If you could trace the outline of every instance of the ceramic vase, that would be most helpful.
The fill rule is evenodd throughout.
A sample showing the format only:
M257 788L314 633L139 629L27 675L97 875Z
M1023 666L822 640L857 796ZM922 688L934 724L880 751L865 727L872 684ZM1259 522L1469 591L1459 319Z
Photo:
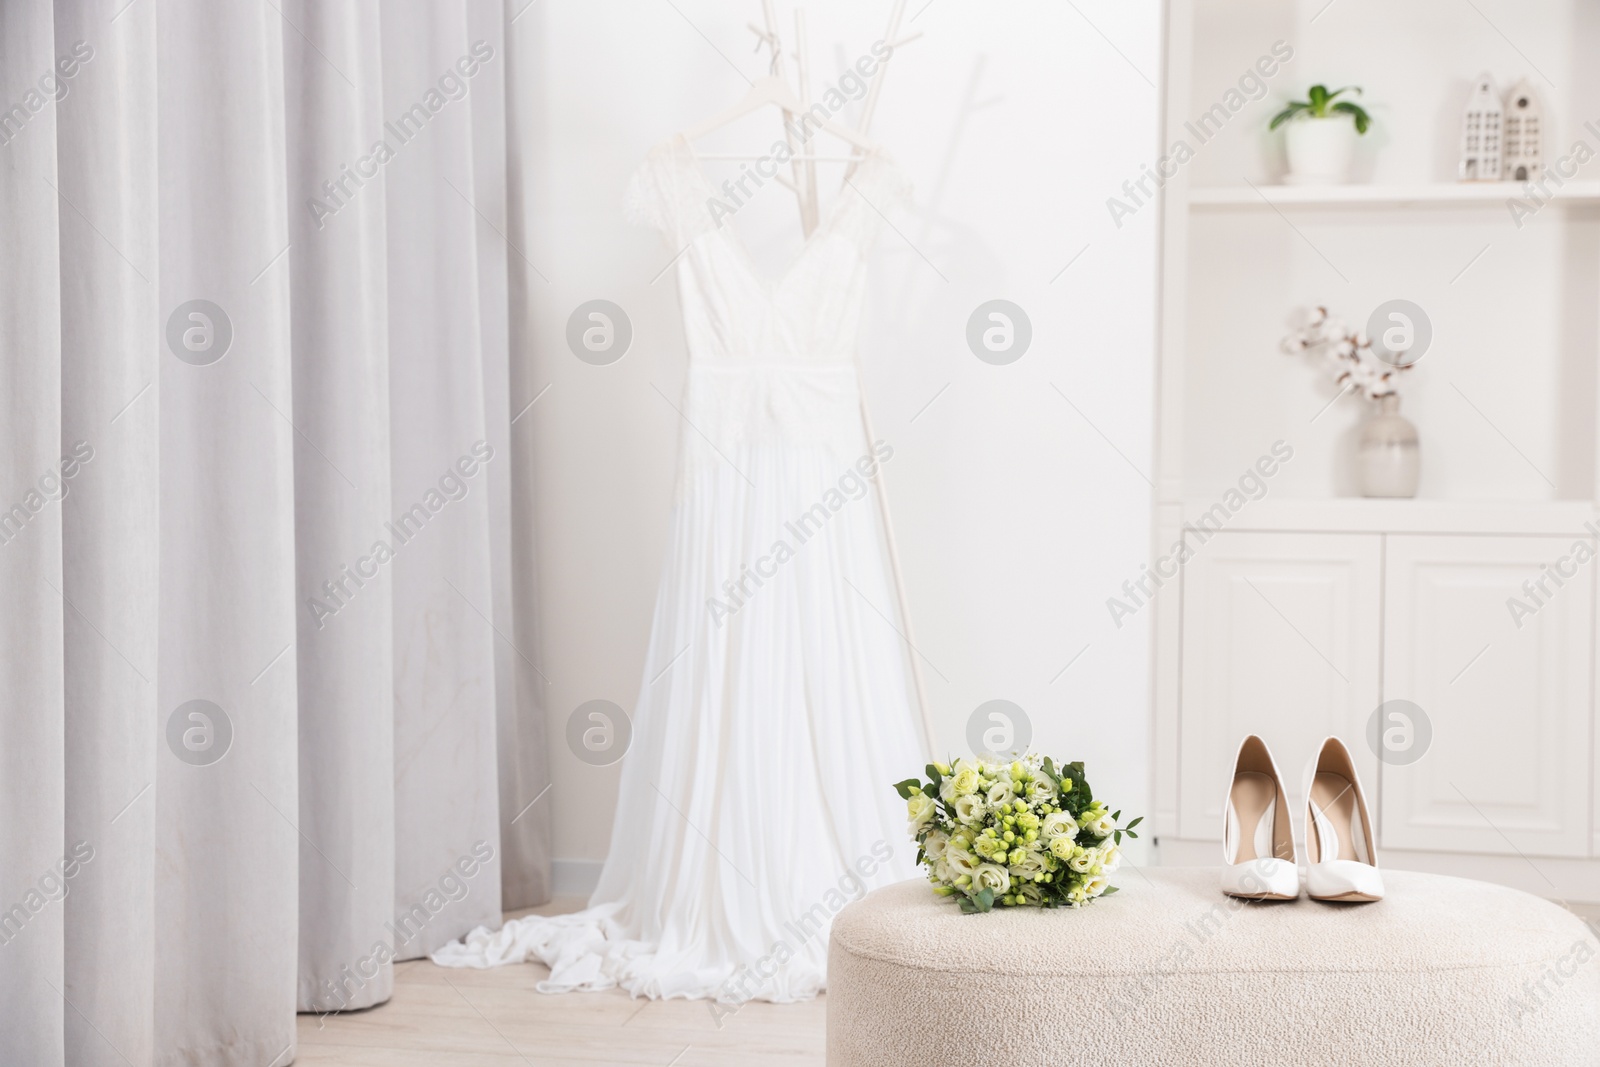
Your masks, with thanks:
M1420 471L1419 439L1416 427L1399 412L1400 400L1398 395L1390 394L1377 401L1378 409L1361 427L1357 451L1358 476L1362 494L1367 497L1410 498L1415 496L1418 488Z

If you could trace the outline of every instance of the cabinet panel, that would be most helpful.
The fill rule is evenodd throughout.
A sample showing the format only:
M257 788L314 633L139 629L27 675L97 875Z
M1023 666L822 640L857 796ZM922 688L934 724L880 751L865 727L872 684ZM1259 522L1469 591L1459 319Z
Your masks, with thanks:
M1412 700L1429 719L1431 744L1414 763L1385 762L1381 799L1381 843L1396 848L1466 851L1502 855L1580 856L1589 854L1590 692L1594 564L1562 567L1577 573L1558 588L1548 578L1538 606L1522 585L1569 551L1573 539L1548 537L1390 536L1386 552L1384 663L1384 698ZM1514 597L1537 611L1515 619L1507 603Z
M1373 534L1265 533L1224 532L1213 535L1184 567L1180 731L1180 834L1187 838L1221 838L1221 803L1238 742L1247 733L1259 733L1273 748L1293 804L1303 770L1323 738L1332 733L1345 739L1370 784L1378 763L1362 740L1362 731L1379 698L1381 536Z

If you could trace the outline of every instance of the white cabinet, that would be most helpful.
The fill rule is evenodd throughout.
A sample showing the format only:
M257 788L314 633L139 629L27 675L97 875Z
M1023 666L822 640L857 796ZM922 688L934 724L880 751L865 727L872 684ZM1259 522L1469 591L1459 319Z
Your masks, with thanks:
M1390 848L1536 856L1588 856L1590 849L1590 700L1594 582L1592 565L1561 564L1572 576L1559 587L1541 571L1568 553L1571 537L1397 536L1386 538L1383 697L1413 701L1429 719L1432 740L1416 761L1386 763L1382 771L1380 842ZM1508 604L1515 600L1538 610L1514 618ZM1525 591L1523 583L1543 579L1544 590Z
M1257 732L1273 747L1292 794L1315 747L1330 733L1355 740L1379 700L1380 590L1380 537L1368 534L1267 533L1218 532L1210 537L1185 566L1183 597L1179 833L1186 838L1221 838L1221 801L1237 745L1244 735ZM1377 762L1363 746L1353 748L1363 774L1370 777Z
M1600 830L1593 721L1598 561L1572 557L1582 526L1562 513L1542 531L1450 533L1389 528L1320 531L1286 527L1214 533L1183 567L1177 640L1161 640L1157 650L1173 706L1158 707L1158 739L1175 773L1158 791L1172 799L1158 822L1165 862L1211 862L1221 831L1220 805L1236 744L1249 732L1268 739L1295 798L1306 762L1326 734L1343 737L1357 759L1376 815L1379 847L1397 864L1504 881L1551 895L1600 901ZM1427 723L1425 745L1380 759L1367 727L1382 704L1398 699L1414 703ZM1306 515L1286 505L1282 517L1299 523ZM1263 507L1252 519L1271 520L1275 513Z

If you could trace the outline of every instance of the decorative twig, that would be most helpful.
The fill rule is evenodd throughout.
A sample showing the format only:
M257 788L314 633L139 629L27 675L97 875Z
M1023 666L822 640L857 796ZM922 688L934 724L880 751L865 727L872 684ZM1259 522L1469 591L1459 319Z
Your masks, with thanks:
M1396 367L1381 360L1373 353L1370 340L1360 333L1353 332L1342 322L1332 319L1326 307L1318 306L1313 309L1305 326L1292 332L1283 339L1282 346L1286 353L1295 354L1319 350L1329 360L1335 375L1335 383L1341 390L1352 385L1367 399L1376 401L1397 394L1398 373L1409 369L1409 365Z

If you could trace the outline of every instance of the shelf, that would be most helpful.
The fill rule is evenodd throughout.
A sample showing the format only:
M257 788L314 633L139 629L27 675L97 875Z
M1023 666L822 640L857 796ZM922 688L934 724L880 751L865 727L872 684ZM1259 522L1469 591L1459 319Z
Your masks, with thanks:
M1233 531L1420 533L1501 534L1548 534L1572 537L1585 536L1584 523L1599 517L1593 502L1574 500L1528 500L1524 501L1342 498L1266 498L1249 502L1221 527ZM1180 503L1182 520L1193 523L1220 500L1220 496L1187 498Z
M1415 206L1502 205L1510 198L1528 199L1530 195L1543 196L1537 188L1519 182L1475 182L1471 183L1438 183L1422 185L1388 185L1356 184L1336 186L1247 185L1190 188L1188 200L1191 208L1263 208L1282 205L1331 207L1350 206ZM1572 180L1553 192L1555 202L1571 204L1600 204L1600 180Z

